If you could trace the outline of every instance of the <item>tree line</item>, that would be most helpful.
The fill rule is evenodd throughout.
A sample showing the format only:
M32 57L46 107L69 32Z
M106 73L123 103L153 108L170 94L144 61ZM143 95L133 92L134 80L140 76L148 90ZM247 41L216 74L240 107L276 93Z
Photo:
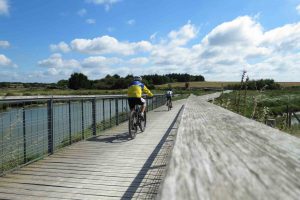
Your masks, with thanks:
M68 80L62 80L57 83L58 86L63 87L67 87L71 89L123 89L127 88L130 83L131 83L133 79L133 75L129 75L122 77L117 74L113 75L108 75L101 79L97 80L89 80L87 76L81 73L73 73ZM152 75L146 75L142 76L143 80L142 82L146 84L148 88L153 89L155 88L155 85L159 85L164 84L175 82L183 82L202 81L206 81L202 75L191 75L186 73L184 74L171 73L173 74L160 75L156 74Z
M56 83L33 83L11 82L0 82L0 88L39 88L60 89L64 89L68 88L73 89L117 89L123 89L127 88L130 83L131 83L133 79L133 75L129 75L122 77L117 74L113 75L106 75L104 78L96 80L90 80L87 76L82 73L73 73L68 80L61 80ZM191 75L186 73L182 74L178 73L172 73L170 74L160 75L156 74L150 75L146 75L142 76L143 80L142 82L146 84L148 88L153 89L155 88L155 85L159 85L164 84L175 82L183 82L202 81L206 81L202 75Z

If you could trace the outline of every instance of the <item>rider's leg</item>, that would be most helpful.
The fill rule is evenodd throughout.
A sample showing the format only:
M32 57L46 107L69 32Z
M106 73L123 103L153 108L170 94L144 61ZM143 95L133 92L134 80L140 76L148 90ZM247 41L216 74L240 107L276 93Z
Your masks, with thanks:
M143 117L146 107L146 103L145 99L141 98L142 105L141 106L141 114Z
M146 108L145 104L143 105L142 106L141 113L144 113L145 112L145 108Z

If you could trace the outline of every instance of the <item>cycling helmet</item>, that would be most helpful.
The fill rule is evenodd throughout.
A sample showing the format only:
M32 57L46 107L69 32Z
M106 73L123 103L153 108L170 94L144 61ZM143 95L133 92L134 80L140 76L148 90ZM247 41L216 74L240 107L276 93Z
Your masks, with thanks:
M134 81L142 81L142 77L138 76L135 76L134 79Z

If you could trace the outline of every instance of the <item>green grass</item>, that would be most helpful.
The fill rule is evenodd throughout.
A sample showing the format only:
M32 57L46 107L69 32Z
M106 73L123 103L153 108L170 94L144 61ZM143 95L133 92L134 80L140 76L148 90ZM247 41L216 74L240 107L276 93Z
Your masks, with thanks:
M289 128L285 123L286 119L287 106L289 106L289 109L294 112L300 112L300 90L296 88L287 88L280 90L268 90L263 92L253 91L247 91L246 99L244 91L241 91L240 104L239 109L237 105L238 99L238 91L234 91L226 94L222 94L215 102L219 105L225 108L237 113L264 123L267 118L271 118L276 119L277 128L286 132L293 134L300 135L300 126L296 125Z
M233 84L238 84L238 82L213 82L206 81L202 82L189 82L189 87L194 88L199 88L199 89L203 88L212 87L216 88L220 88ZM160 89L164 89L169 88L169 86L170 84L172 88L185 88L185 82L176 82L174 83L165 84L161 85L160 85L155 86Z
M49 95L97 95L120 94L126 94L128 89L108 90L98 90L94 89L84 90L59 89L36 88L2 88L0 91L0 96L26 96ZM213 81L206 81L202 82L189 82L189 86L194 89L201 89L209 87L218 88L222 88L234 84L239 84L239 82ZM185 89L185 82L177 82L173 83L160 85L155 86L157 90L152 90L152 92L158 94L169 87L170 84L172 88ZM278 82L283 88L290 87L300 88L300 82Z
M192 88L199 88L199 89L203 88L207 88L211 87L216 88L220 88L220 89L229 85L239 84L241 82L237 82L219 81L205 81L203 82L189 82L189 86ZM161 85L157 85L156 88L161 89L165 89L169 87L170 84L172 88L185 88L185 82L176 82L174 83L165 84ZM279 83L283 88L290 87L300 87L300 82L279 82Z

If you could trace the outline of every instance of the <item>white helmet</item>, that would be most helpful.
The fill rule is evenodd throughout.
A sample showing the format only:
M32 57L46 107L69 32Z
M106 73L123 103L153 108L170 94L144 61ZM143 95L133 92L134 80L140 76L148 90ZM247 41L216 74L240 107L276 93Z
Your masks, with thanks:
M140 76L135 76L134 79L134 81L142 81L142 77Z

